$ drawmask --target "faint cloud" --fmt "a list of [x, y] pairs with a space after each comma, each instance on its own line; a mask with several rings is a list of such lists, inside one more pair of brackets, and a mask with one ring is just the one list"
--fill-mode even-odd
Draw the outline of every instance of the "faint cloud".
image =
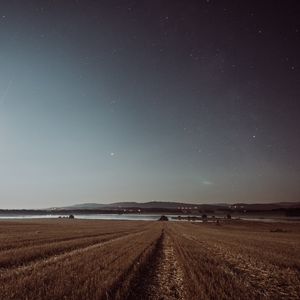
[[202, 181], [202, 184], [205, 185], [212, 185], [213, 183], [213, 182], [206, 180]]
[[0, 103], [4, 103], [8, 94], [13, 83], [12, 79], [11, 81], [10, 79], [5, 89], [2, 93], [1, 95], [0, 93]]

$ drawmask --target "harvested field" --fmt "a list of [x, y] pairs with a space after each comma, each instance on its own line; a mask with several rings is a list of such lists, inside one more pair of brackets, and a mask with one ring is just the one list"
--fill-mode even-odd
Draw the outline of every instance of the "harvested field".
[[241, 221], [224, 223], [219, 226], [212, 224], [177, 222], [92, 221], [88, 220], [34, 220], [30, 221], [0, 221], [0, 299], [300, 299], [300, 224], [271, 224]]

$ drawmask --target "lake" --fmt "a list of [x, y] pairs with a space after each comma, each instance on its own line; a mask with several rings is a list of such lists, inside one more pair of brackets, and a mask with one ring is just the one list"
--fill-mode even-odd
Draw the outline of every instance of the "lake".
[[[162, 214], [77, 214], [79, 215], [74, 214], [75, 218], [78, 219], [89, 219], [110, 220], [131, 220], [154, 221], [159, 219], [161, 215]], [[68, 215], [18, 215], [14, 215], [8, 214], [10, 215], [0, 215], [0, 219], [30, 219], [51, 218], [68, 217]], [[167, 215], [170, 218], [175, 215]]]
[[[74, 214], [76, 219], [112, 220], [132, 220], [139, 221], [137, 220], [144, 221], [154, 221], [158, 220], [161, 216], [161, 214]], [[0, 220], [3, 219], [39, 219], [48, 218], [57, 219], [60, 217], [68, 217], [68, 215], [21, 215], [4, 214], [0, 216]], [[250, 217], [241, 217], [240, 219], [249, 221], [270, 222], [283, 222], [300, 221], [300, 218], [279, 218], [273, 217], [275, 218], [263, 217], [255, 217], [257, 216]], [[171, 219], [172, 217], [176, 217], [179, 215], [170, 215], [166, 214], [169, 220], [176, 221], [187, 221], [183, 220]], [[188, 215], [180, 215], [185, 219]], [[195, 215], [189, 215], [192, 217]], [[198, 222], [202, 222], [199, 219]]]

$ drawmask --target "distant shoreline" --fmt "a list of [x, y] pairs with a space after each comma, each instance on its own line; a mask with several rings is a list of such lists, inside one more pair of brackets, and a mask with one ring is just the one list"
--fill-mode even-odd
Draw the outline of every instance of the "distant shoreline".
[[[57, 213], [55, 214], [6, 214], [0, 213], [0, 221], [11, 220], [49, 220], [68, 219], [70, 215], [74, 215], [76, 219], [80, 220], [125, 221], [156, 221], [163, 215], [168, 216], [169, 221], [180, 222], [198, 222], [202, 223], [203, 221], [201, 214], [185, 214], [179, 213], [175, 214], [157, 213], [128, 213], [124, 214], [112, 213], [91, 213], [87, 214], [79, 213]], [[234, 223], [239, 221], [250, 222], [277, 223], [285, 223], [300, 222], [300, 217], [289, 217], [282, 215], [270, 215], [266, 214], [264, 215], [260, 214], [244, 215], [233, 214], [231, 219], [227, 219], [226, 215], [222, 214], [216, 214], [214, 215], [207, 215], [207, 219], [203, 222], [212, 223], [219, 223], [217, 222], [226, 223]]]

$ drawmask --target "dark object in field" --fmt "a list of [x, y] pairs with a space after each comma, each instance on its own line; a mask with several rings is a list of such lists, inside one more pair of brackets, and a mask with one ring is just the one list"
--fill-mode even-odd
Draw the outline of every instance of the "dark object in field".
[[227, 219], [231, 219], [231, 215], [229, 214], [227, 214]]
[[163, 215], [159, 218], [159, 221], [169, 221], [168, 217]]
[[203, 214], [202, 217], [202, 221], [205, 222], [209, 219], [208, 218], [206, 214]]
[[72, 215], [69, 215], [69, 219], [74, 219], [75, 218], [74, 215], [70, 214]]

